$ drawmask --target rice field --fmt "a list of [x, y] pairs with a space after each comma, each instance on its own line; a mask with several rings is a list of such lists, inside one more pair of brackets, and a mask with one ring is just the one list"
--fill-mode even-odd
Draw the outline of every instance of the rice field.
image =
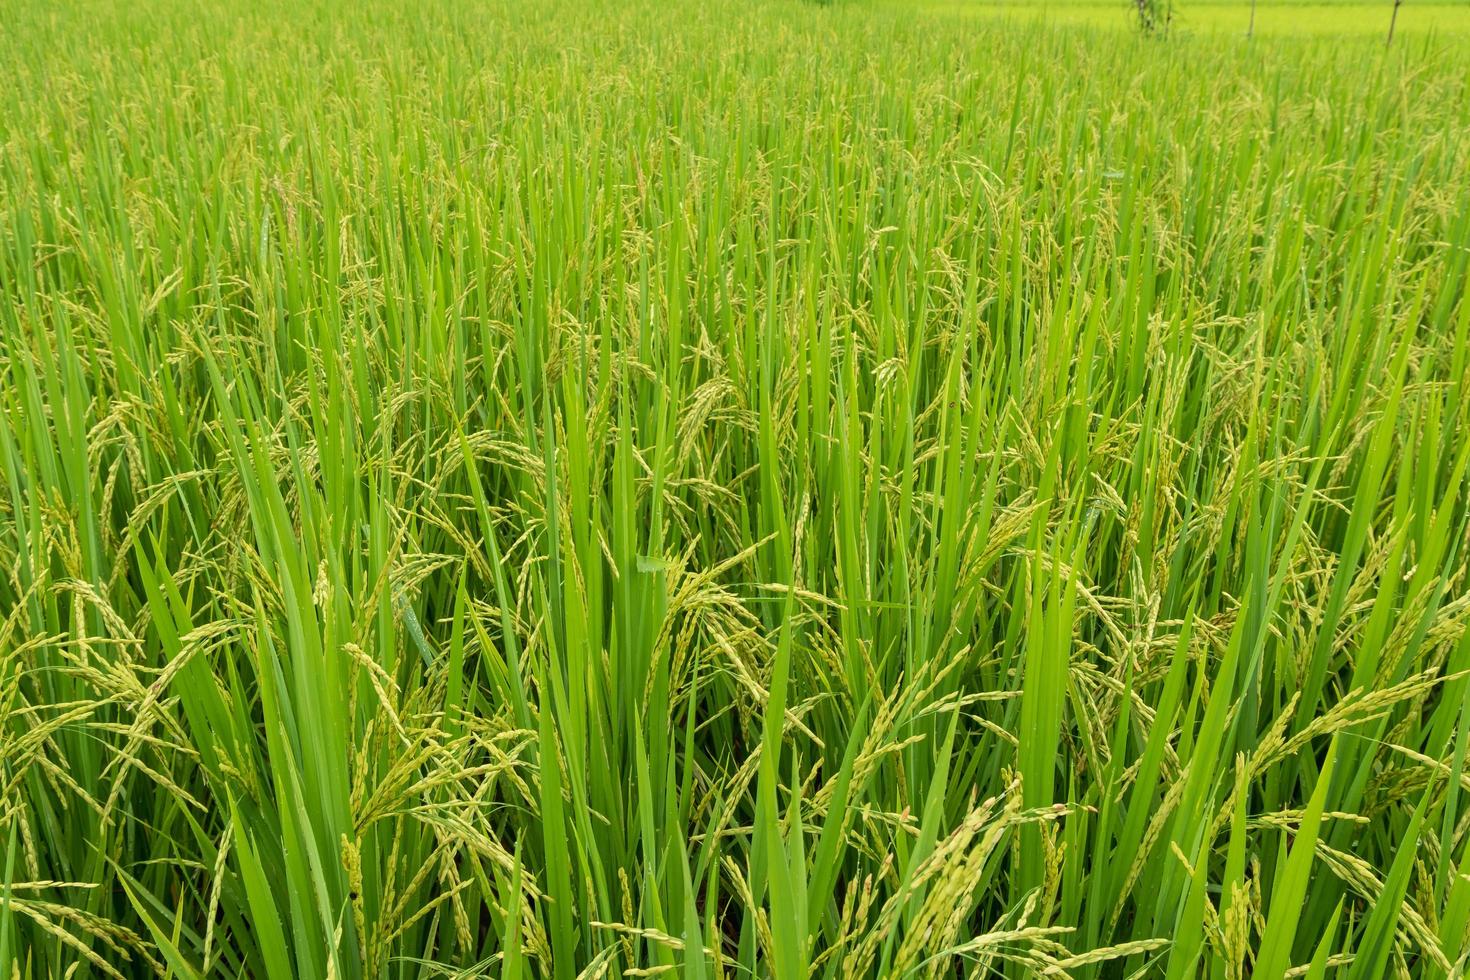
[[1121, 4], [1097, 24], [861, 1], [448, 0], [0, 3], [0, 603], [0, 978], [713, 978], [1444, 979], [1464, 976], [1470, 928], [1470, 50], [1405, 3], [1399, 39], [1316, 30], [1132, 32]]
[[[1465, 44], [1470, 37], [1470, 4], [1462, 0], [1407, 0], [1396, 9], [1391, 0], [1184, 0], [1174, 0], [1170, 32], [1175, 35], [1220, 35], [1283, 37], [1332, 37], [1340, 42], [1385, 44], [1391, 22], [1396, 36], [1416, 45], [1444, 46]], [[1024, 25], [1037, 23], [1068, 27], [1109, 27], [1119, 31], [1127, 30], [1137, 22], [1136, 1], [1100, 0], [876, 0], [893, 10], [937, 14], [952, 30], [957, 20], [996, 20]]]

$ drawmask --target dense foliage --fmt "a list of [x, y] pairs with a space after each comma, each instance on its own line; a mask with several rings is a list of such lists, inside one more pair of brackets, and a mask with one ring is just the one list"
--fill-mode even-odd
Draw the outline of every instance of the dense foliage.
[[0, 977], [471, 977], [1105, 977], [1458, 976], [1470, 919], [1470, 582], [1470, 299], [1470, 57], [1448, 45], [1180, 35], [1163, 44], [1118, 30], [1004, 26], [853, 4], [516, 2], [0, 3], [0, 732]]

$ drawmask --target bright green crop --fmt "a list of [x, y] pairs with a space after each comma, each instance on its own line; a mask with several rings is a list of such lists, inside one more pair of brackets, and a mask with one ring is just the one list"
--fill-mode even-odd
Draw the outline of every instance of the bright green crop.
[[0, 1], [0, 978], [832, 978], [1451, 978], [1470, 949], [1470, 49], [1414, 27], [1411, 0], [1398, 39], [1128, 31], [1122, 3], [1111, 25], [1080, 27], [863, 2], [586, 0]]

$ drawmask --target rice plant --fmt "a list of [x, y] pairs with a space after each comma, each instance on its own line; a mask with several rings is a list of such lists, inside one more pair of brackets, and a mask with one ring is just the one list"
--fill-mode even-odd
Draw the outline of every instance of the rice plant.
[[1470, 55], [1452, 43], [1180, 34], [1148, 44], [1120, 29], [977, 21], [868, 3], [448, 0], [0, 3], [0, 576], [0, 978], [471, 978], [1350, 978], [1463, 976], [1470, 922], [1470, 492]]

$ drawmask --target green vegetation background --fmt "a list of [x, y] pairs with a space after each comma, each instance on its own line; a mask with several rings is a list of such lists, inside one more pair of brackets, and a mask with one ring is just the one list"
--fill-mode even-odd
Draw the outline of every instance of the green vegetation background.
[[[1470, 31], [1470, 4], [1460, 0], [1406, 0], [1396, 12], [1392, 0], [1258, 0], [1184, 0], [1174, 4], [1172, 34], [1253, 34], [1293, 37], [1332, 37], [1351, 40], [1386, 39], [1390, 23], [1395, 21], [1395, 33], [1399, 38], [1433, 36], [1443, 43], [1460, 44]], [[877, 0], [891, 9], [917, 11], [959, 19], [1001, 19], [1020, 23], [1037, 22], [1060, 26], [1128, 28], [1137, 16], [1129, 3], [1112, 0]]]
[[1470, 493], [1470, 52], [1405, 6], [1401, 38], [1385, 50], [1386, 5], [1351, 8], [1372, 29], [1353, 39], [1195, 32], [1191, 4], [1167, 40], [1113, 26], [1067, 27], [858, 3], [218, 2], [0, 2], [0, 976], [13, 977], [1009, 977], [1459, 977], [1470, 911], [1466, 753], [1470, 735]]

